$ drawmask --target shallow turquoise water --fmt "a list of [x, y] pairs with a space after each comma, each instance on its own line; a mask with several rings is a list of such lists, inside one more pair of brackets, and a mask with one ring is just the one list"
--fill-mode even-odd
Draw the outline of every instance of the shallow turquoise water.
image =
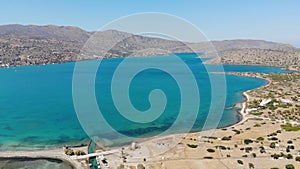
[[[66, 144], [78, 143], [88, 139], [78, 120], [74, 109], [72, 97], [72, 81], [73, 71], [75, 63], [65, 63], [63, 64], [58, 64], [39, 66], [13, 67], [0, 69], [0, 149], [23, 149], [48, 148]], [[101, 62], [101, 68], [97, 74], [95, 89], [96, 96], [99, 107], [103, 115], [112, 127], [119, 132], [125, 135], [139, 137], [158, 134], [170, 127], [176, 118], [180, 103], [180, 92], [175, 80], [166, 73], [159, 70], [153, 69], [146, 70], [138, 74], [133, 80], [130, 87], [130, 97], [131, 101], [136, 108], [143, 111], [148, 109], [150, 105], [148, 99], [149, 92], [154, 89], [158, 88], [164, 91], [168, 99], [165, 111], [159, 118], [150, 123], [134, 123], [122, 117], [114, 106], [112, 100], [110, 87], [111, 79], [115, 69], [123, 59], [108, 59]], [[215, 74], [213, 75], [207, 72], [200, 59], [195, 58], [195, 56], [190, 54], [179, 54], [180, 58], [187, 64], [192, 71], [196, 79], [199, 86], [200, 100], [200, 107], [197, 119], [192, 130], [195, 131], [203, 129], [203, 125], [211, 102], [209, 75], [214, 77], [223, 76]], [[260, 79], [226, 75], [227, 96], [225, 109], [245, 99], [241, 95], [241, 92], [259, 87], [268, 83], [264, 80]], [[276, 73], [285, 72], [285, 71], [275, 67], [248, 66], [224, 65], [225, 71], [236, 71]], [[224, 126], [236, 123], [239, 119], [235, 109], [226, 109], [222, 114], [222, 118], [218, 126]], [[164, 57], [149, 57], [145, 58], [133, 58], [131, 59], [134, 64], [139, 64], [145, 62], [164, 62]], [[123, 143], [116, 136], [104, 130], [103, 133], [96, 133], [109, 140], [115, 140], [114, 144]], [[209, 69], [214, 70], [215, 65], [207, 65]], [[170, 63], [165, 63], [171, 66], [177, 66]], [[189, 122], [187, 113], [187, 123]], [[186, 77], [183, 73], [181, 76]]]
[[3, 158], [5, 157], [1, 158], [0, 159], [0, 167], [4, 169], [55, 169], [74, 169], [74, 167], [70, 164], [59, 159], [47, 158], [37, 158], [21, 157]]

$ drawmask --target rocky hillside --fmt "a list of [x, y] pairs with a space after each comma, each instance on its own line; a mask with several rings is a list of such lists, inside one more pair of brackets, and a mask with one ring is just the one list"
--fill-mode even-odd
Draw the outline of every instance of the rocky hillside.
[[76, 27], [66, 26], [57, 26], [53, 25], [41, 26], [30, 25], [26, 26], [20, 25], [14, 24], [16, 25], [4, 25], [0, 26], [0, 36], [1, 38], [10, 37], [26, 37], [30, 39], [52, 39], [64, 41], [71, 41], [80, 42], [84, 43], [90, 36], [92, 34], [91, 32], [87, 32], [81, 29]]
[[[47, 25], [49, 26], [40, 26], [30, 25], [26, 26], [20, 25], [4, 25], [0, 27], [0, 66], [28, 65], [37, 64], [44, 64], [57, 63], [87, 59], [95, 59], [113, 57], [140, 56], [153, 55], [159, 55], [177, 52], [189, 52], [193, 51], [210, 53], [214, 50], [210, 44], [212, 42], [203, 43], [185, 43], [157, 38], [141, 36], [115, 30], [111, 30], [100, 32], [88, 32], [76, 27]], [[273, 53], [269, 53], [270, 57], [263, 56], [264, 51], [272, 50], [278, 53], [278, 49], [286, 50], [285, 53], [291, 54], [290, 50], [294, 51], [294, 48], [287, 45], [271, 42], [256, 40], [227, 40], [225, 41], [213, 41], [212, 43], [217, 51], [222, 51], [222, 62], [229, 63], [246, 63], [254, 57], [250, 57], [244, 61], [240, 59], [235, 59], [243, 56], [248, 57], [244, 52], [249, 52], [250, 48], [256, 48], [262, 60], [270, 58]], [[85, 46], [86, 42], [88, 42], [89, 46]], [[281, 59], [285, 58], [277, 54]]]
[[280, 48], [269, 49], [249, 48], [241, 49], [227, 50], [219, 52], [219, 58], [216, 58], [208, 61], [205, 63], [216, 64], [242, 64], [259, 65], [278, 66], [290, 69], [293, 69], [300, 70], [300, 51], [294, 48], [290, 47], [278, 47]]

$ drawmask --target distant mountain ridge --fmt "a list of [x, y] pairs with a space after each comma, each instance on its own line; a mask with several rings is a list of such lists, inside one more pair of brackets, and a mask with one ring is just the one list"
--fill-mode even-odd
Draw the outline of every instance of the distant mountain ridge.
[[[110, 30], [99, 32], [89, 32], [77, 27], [48, 25], [44, 26], [28, 25], [15, 25], [4, 25], [0, 26], [0, 66], [17, 65], [47, 64], [52, 63], [57, 63], [80, 60], [83, 59], [95, 59], [113, 57], [159, 55], [178, 52], [190, 52], [194, 51], [199, 52], [206, 52], [208, 53], [215, 49], [219, 52], [229, 50], [253, 48], [262, 49], [296, 49], [290, 45], [260, 40], [231, 40], [194, 43], [174, 41], [157, 38], [141, 36], [115, 30]], [[94, 48], [84, 48], [87, 41], [97, 47]], [[86, 51], [87, 56], [83, 57], [82, 54]], [[216, 48], [212, 49], [210, 43]]]
[[[63, 26], [47, 25], [43, 26], [29, 25], [25, 25], [13, 24], [11, 25], [0, 25], [0, 37], [11, 36], [21, 36], [33, 38], [50, 39], [58, 39], [62, 40], [71, 41], [86, 42], [88, 39], [94, 32], [89, 32], [77, 27], [69, 26]], [[213, 44], [220, 50], [236, 49], [245, 48], [274, 48], [287, 44], [284, 44], [273, 42], [261, 40], [251, 40], [238, 39], [234, 40], [212, 41]], [[132, 34], [120, 31], [114, 30], [103, 31], [105, 35], [113, 37], [120, 36], [131, 36]], [[144, 37], [147, 39], [159, 39], [159, 38]], [[171, 40], [160, 39], [166, 42]], [[137, 36], [139, 35], [134, 35]]]
[[85, 31], [77, 27], [67, 26], [59, 26], [51, 25], [41, 26], [29, 25], [23, 26], [25, 25], [12, 24], [14, 25], [4, 25], [0, 26], [0, 37], [16, 36], [16, 37], [20, 36], [33, 38], [50, 39], [56, 39], [60, 40], [73, 41], [84, 42], [90, 37], [92, 33], [90, 32]]
[[236, 49], [251, 48], [270, 49], [272, 49], [282, 47], [292, 47], [291, 45], [279, 43], [269, 41], [261, 40], [253, 40], [238, 39], [234, 40], [229, 40], [217, 41], [213, 41], [214, 46], [220, 51], [232, 49]]

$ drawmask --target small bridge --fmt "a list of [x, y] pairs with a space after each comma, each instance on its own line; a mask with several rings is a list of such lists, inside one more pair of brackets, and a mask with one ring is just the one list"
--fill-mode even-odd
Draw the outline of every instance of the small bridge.
[[92, 153], [80, 156], [71, 156], [72, 159], [78, 160], [87, 159], [93, 157], [99, 156], [102, 155], [106, 155], [116, 153], [120, 151], [121, 150], [109, 150], [111, 151], [107, 151], [96, 153]]

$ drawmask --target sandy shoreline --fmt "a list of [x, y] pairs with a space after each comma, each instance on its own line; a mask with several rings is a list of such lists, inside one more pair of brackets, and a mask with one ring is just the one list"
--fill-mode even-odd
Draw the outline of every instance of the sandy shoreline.
[[[270, 79], [261, 77], [256, 77], [248, 76], [254, 78], [259, 78], [267, 81], [268, 82], [267, 84], [257, 88], [245, 91], [246, 92], [242, 92], [242, 94], [245, 98], [245, 100], [246, 101], [242, 102], [242, 107], [240, 111], [238, 111], [242, 118], [240, 121], [233, 125], [232, 126], [238, 125], [246, 121], [247, 119], [246, 114], [247, 116], [246, 110], [246, 106], [247, 102], [251, 99], [249, 95], [247, 93], [252, 91], [257, 90], [263, 87], [267, 87], [272, 84], [272, 81]], [[244, 75], [237, 75], [233, 74], [233, 75], [238, 76], [246, 76]], [[228, 72], [229, 75], [232, 72]]]
[[62, 149], [44, 150], [25, 151], [0, 151], [0, 159], [1, 157], [10, 158], [18, 157], [20, 158], [24, 157], [37, 158], [48, 158], [59, 159], [65, 162], [70, 164], [75, 168], [82, 168], [82, 165], [77, 161], [70, 158], [70, 156], [65, 155], [63, 150]]

